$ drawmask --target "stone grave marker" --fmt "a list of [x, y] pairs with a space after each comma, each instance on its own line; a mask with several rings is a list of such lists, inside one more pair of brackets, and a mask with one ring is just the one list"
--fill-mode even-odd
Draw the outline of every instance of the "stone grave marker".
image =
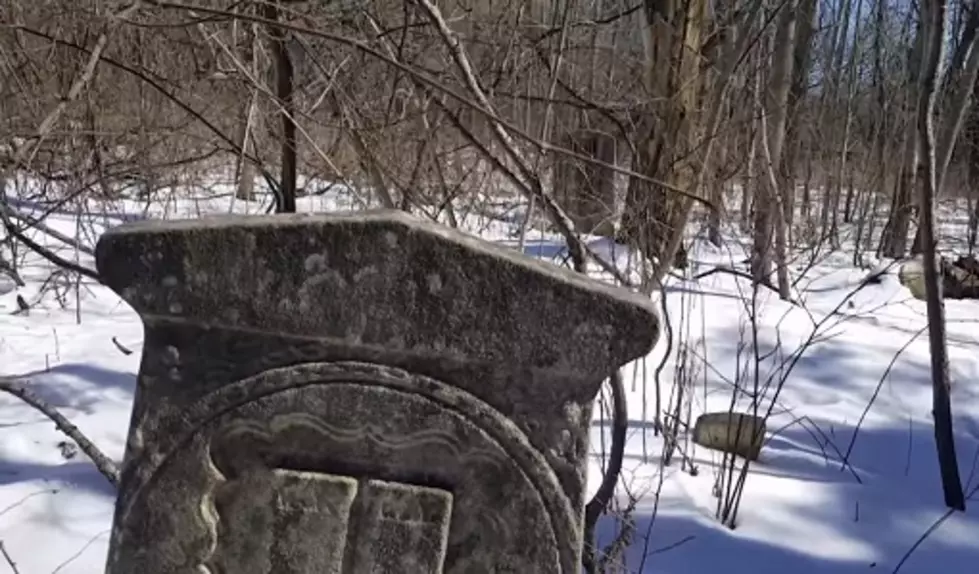
[[145, 340], [106, 569], [108, 574], [569, 573], [579, 569], [588, 434], [592, 403], [604, 378], [614, 369], [650, 351], [659, 331], [652, 301], [400, 212], [382, 211], [337, 215], [289, 215], [139, 222], [110, 230], [98, 241], [97, 262], [101, 278], [139, 313], [145, 327]]

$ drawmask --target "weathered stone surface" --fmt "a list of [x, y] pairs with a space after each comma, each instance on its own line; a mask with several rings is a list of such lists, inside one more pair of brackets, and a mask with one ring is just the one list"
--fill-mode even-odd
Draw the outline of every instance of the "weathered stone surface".
[[344, 215], [250, 217], [138, 223], [111, 230], [98, 242], [97, 261], [102, 279], [142, 315], [146, 336], [107, 569], [110, 574], [231, 573], [245, 574], [547, 572], [577, 572], [591, 402], [609, 371], [649, 351], [657, 335], [657, 319], [650, 301], [399, 212], [370, 212]]
[[900, 283], [909, 289], [914, 297], [918, 299], [924, 300], [926, 296], [925, 289], [923, 269], [919, 259], [911, 259], [900, 266], [898, 275]]
[[761, 417], [745, 413], [729, 412], [717, 412], [700, 415], [695, 423], [693, 437], [695, 443], [708, 448], [737, 455], [749, 460], [757, 460], [764, 442], [766, 429], [765, 420]]

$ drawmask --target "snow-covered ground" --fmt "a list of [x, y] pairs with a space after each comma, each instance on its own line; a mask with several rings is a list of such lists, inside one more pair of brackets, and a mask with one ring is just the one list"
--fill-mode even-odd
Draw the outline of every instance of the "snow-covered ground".
[[[674, 353], [683, 352], [688, 359], [669, 363], [660, 376], [663, 410], [675, 391], [674, 380], [684, 380], [693, 417], [706, 410], [727, 410], [735, 386], [758, 391], [764, 411], [775, 400], [760, 461], [750, 467], [735, 531], [719, 525], [713, 491], [721, 459], [717, 453], [680, 442], [698, 472], [685, 471], [678, 455], [665, 469], [661, 463], [662, 440], [653, 434], [654, 373], [667, 346], [665, 336], [650, 356], [624, 369], [631, 425], [620, 504], [625, 507], [629, 493], [636, 497], [634, 542], [624, 556], [625, 571], [670, 574], [707, 572], [792, 574], [894, 571], [910, 549], [925, 537], [899, 570], [908, 573], [973, 574], [979, 565], [979, 493], [979, 302], [947, 301], [957, 447], [962, 477], [971, 499], [969, 512], [946, 515], [934, 447], [925, 309], [896, 279], [896, 272], [857, 290], [867, 271], [851, 267], [849, 254], [839, 252], [815, 264], [796, 285], [801, 306], [784, 303], [765, 290], [753, 297], [750, 285], [730, 274], [717, 273], [696, 281], [671, 280], [667, 288]], [[136, 315], [109, 290], [89, 280], [78, 284], [50, 278], [51, 265], [30, 255], [20, 267], [26, 288], [0, 277], [0, 375], [28, 377], [30, 387], [56, 407], [113, 459], [122, 458], [142, 341], [142, 327]], [[82, 454], [65, 453], [64, 438], [45, 417], [13, 397], [0, 395], [0, 540], [21, 574], [92, 573], [103, 569], [112, 515], [114, 490]], [[130, 217], [192, 217], [215, 212], [259, 213], [258, 205], [235, 201], [226, 196], [153, 203], [121, 202], [110, 207], [92, 204], [83, 217], [70, 210], [49, 215], [45, 223], [91, 247], [101, 231]], [[738, 247], [715, 249], [699, 243], [691, 255], [691, 276], [719, 265], [732, 265], [746, 256]], [[517, 220], [465, 219], [466, 228], [489, 239], [513, 245]], [[597, 487], [606, 429], [602, 409], [596, 407], [589, 487]], [[333, 193], [301, 200], [300, 210], [317, 211], [357, 207], [353, 201]], [[38, 231], [31, 236], [66, 259], [94, 268], [92, 258]], [[531, 233], [524, 250], [545, 259], [560, 255], [553, 238]], [[618, 525], [613, 517], [600, 524], [600, 545], [608, 543]], [[33, 305], [29, 314], [17, 313], [17, 294]], [[757, 309], [757, 336], [747, 318]], [[595, 238], [594, 248], [608, 252], [609, 244]], [[0, 558], [0, 572], [11, 571]]]

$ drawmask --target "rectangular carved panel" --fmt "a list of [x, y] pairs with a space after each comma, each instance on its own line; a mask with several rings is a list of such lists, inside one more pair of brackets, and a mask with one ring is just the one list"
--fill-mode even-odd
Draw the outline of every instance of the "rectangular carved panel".
[[276, 469], [275, 523], [273, 529], [272, 555], [274, 561], [271, 572], [286, 574], [340, 574], [348, 534], [347, 529], [351, 506], [358, 489], [355, 480], [332, 475]]
[[442, 574], [452, 510], [452, 494], [444, 490], [370, 479], [362, 486], [359, 516], [360, 524], [358, 537], [350, 548], [353, 563], [350, 572], [388, 574], [407, 572], [419, 574]]
[[275, 469], [229, 481], [218, 499], [219, 539], [210, 563], [217, 571], [239, 574], [442, 574], [444, 564], [452, 509], [452, 494], [444, 490], [377, 480], [358, 481], [354, 478], [323, 473]]
[[358, 490], [358, 482], [350, 478], [326, 474], [277, 469], [249, 475], [229, 482], [217, 497], [218, 523], [218, 543], [209, 562], [216, 571], [241, 574], [341, 574], [350, 512]]

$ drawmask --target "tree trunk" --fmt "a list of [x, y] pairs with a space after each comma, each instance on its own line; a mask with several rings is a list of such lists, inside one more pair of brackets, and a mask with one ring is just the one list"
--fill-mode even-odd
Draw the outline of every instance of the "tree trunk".
[[968, 253], [971, 257], [975, 251], [979, 229], [979, 201], [977, 198], [973, 197], [970, 202], [968, 226], [968, 235], [967, 239], [968, 249]]
[[768, 171], [768, 197], [776, 208], [772, 214], [775, 245], [774, 257], [776, 266], [778, 290], [782, 300], [791, 300], [787, 261], [787, 205], [790, 210], [794, 197], [794, 190], [787, 189], [787, 178], [782, 169], [782, 157], [786, 133], [788, 96], [793, 82], [794, 46], [796, 38], [797, 13], [795, 0], [788, 0], [782, 9], [774, 40], [769, 87], [767, 91], [765, 110], [768, 116], [766, 133], [768, 145], [766, 151]]
[[951, 411], [950, 385], [943, 299], [936, 250], [934, 203], [938, 192], [933, 116], [935, 105], [938, 68], [942, 57], [946, 0], [931, 0], [922, 4], [922, 19], [928, 20], [922, 31], [927, 31], [927, 48], [923, 51], [925, 55], [917, 107], [917, 127], [919, 146], [922, 152], [919, 201], [923, 272], [925, 282], [933, 390], [933, 413], [935, 421], [935, 435], [946, 506], [965, 511], [965, 500], [958, 468]]
[[883, 48], [885, 19], [885, 0], [877, 0], [875, 8], [875, 24], [873, 48], [874, 56], [874, 93], [876, 98], [877, 114], [875, 139], [876, 175], [876, 186], [870, 190], [873, 195], [872, 207], [870, 213], [872, 219], [862, 224], [867, 226], [866, 237], [868, 245], [873, 237], [875, 226], [878, 203], [886, 193], [887, 185], [888, 146], [889, 126], [888, 119], [890, 108], [885, 85], [884, 54]]
[[[753, 206], [753, 220], [752, 249], [750, 261], [751, 274], [755, 282], [771, 286], [770, 278], [772, 261], [773, 209], [771, 191], [767, 191], [765, 182], [767, 178], [763, 177], [752, 182], [756, 191]], [[753, 92], [756, 98], [753, 109], [761, 111], [760, 93], [761, 87], [760, 74], [756, 74], [754, 79], [755, 85]], [[758, 139], [763, 138], [764, 124], [756, 130], [756, 144], [751, 147], [756, 148]], [[765, 168], [763, 160], [762, 165], [762, 172]], [[758, 113], [760, 119], [763, 114]]]
[[707, 226], [708, 236], [708, 241], [713, 245], [717, 247], [721, 247], [721, 210], [724, 200], [723, 182], [715, 181], [711, 187], [711, 197], [712, 207], [709, 209]]
[[[724, 190], [725, 182], [718, 177], [714, 177], [710, 185], [710, 198], [712, 205], [708, 211], [707, 232], [709, 242], [716, 247], [720, 247], [722, 242], [721, 227], [722, 221], [722, 214], [727, 212], [724, 206], [725, 196]], [[725, 165], [727, 156], [729, 152], [729, 145], [719, 145], [717, 150], [718, 160], [718, 165]]]
[[[784, 186], [787, 192], [792, 194], [792, 200], [783, 204], [783, 213], [786, 221], [788, 241], [791, 245], [793, 238], [793, 224], [795, 220], [796, 167], [800, 156], [802, 143], [801, 132], [805, 123], [803, 115], [803, 104], [808, 93], [810, 80], [812, 43], [814, 34], [818, 24], [818, 13], [816, 0], [800, 0], [797, 9], [796, 38], [793, 55], [792, 85], [789, 92], [787, 113], [786, 138], [782, 161], [782, 172], [785, 178]], [[804, 218], [808, 217], [807, 198], [800, 207], [800, 215]]]
[[[753, 190], [756, 184], [756, 167], [757, 139], [755, 135], [751, 135], [748, 147], [746, 162], [746, 169], [742, 180], [741, 191], [741, 211], [740, 218], [742, 231], [746, 232], [752, 228], [751, 223], [754, 218], [753, 212], [755, 205], [753, 194]], [[758, 86], [756, 82], [752, 82], [752, 92], [757, 93]]]
[[[699, 131], [699, 104], [702, 98], [703, 83], [700, 56], [702, 33], [708, 22], [706, 0], [646, 0], [644, 5], [647, 25], [647, 64], [645, 81], [651, 101], [646, 140], [638, 145], [634, 168], [639, 172], [682, 189], [694, 190], [696, 182], [695, 141]], [[667, 189], [634, 179], [630, 183], [622, 220], [621, 236], [658, 266], [661, 272], [668, 268], [674, 255], [668, 251], [679, 243], [677, 235], [683, 233], [691, 203]]]
[[240, 148], [236, 163], [235, 183], [236, 187], [236, 198], [245, 201], [254, 201], [254, 187], [256, 171], [254, 165], [246, 159], [249, 147], [252, 123], [254, 116], [253, 110], [256, 98], [254, 96], [245, 107], [238, 125], [237, 142]]
[[848, 166], [847, 185], [847, 190], [845, 198], [845, 202], [843, 216], [844, 223], [851, 223], [852, 219], [855, 195], [855, 189], [854, 180], [855, 176], [853, 166]]
[[813, 171], [813, 160], [810, 146], [807, 150], [806, 159], [806, 167], [802, 187], [802, 191], [800, 213], [804, 226], [808, 227], [811, 220], [811, 207], [812, 199], [811, 195]]
[[[907, 239], [913, 207], [913, 192], [920, 154], [920, 138], [915, 136], [915, 122], [909, 122], [905, 130], [904, 141], [905, 145], [899, 178], [896, 184], [889, 217], [882, 238], [881, 252], [885, 256], [895, 258], [903, 258], [907, 250]], [[924, 31], [921, 19], [919, 20], [908, 68], [908, 102], [916, 102], [915, 92], [918, 88], [918, 66], [923, 61], [922, 56], [924, 40]], [[916, 100], [920, 101], [920, 95]]]
[[[279, 186], [276, 195], [276, 212], [281, 213], [296, 213], [297, 167], [297, 142], [295, 116], [294, 87], [294, 73], [293, 64], [286, 45], [286, 34], [282, 28], [270, 26], [270, 34], [272, 38], [272, 50], [276, 79], [276, 97], [282, 124], [281, 145], [281, 170]], [[278, 0], [265, 3], [265, 18], [272, 21], [277, 21], [279, 17]]]
[[[947, 84], [953, 92], [947, 99], [947, 112], [941, 136], [933, 145], [935, 155], [936, 201], [937, 201], [958, 139], [969, 110], [979, 71], [979, 52], [976, 48], [979, 38], [976, 33], [979, 28], [979, 12], [972, 12], [964, 28], [960, 42], [953, 59], [959, 65], [948, 72], [952, 78]], [[923, 226], [919, 222], [912, 247], [912, 255], [918, 255], [924, 248], [924, 235]], [[966, 61], [964, 68], [960, 62]]]
[[[923, 246], [922, 241], [923, 241], [922, 230], [920, 223], [920, 214], [919, 216], [919, 223], [916, 230], [912, 243], [910, 254], [912, 257], [916, 257], [922, 253]], [[919, 165], [919, 178], [920, 176], [920, 171], [921, 167]], [[919, 181], [919, 187], [921, 184]]]

